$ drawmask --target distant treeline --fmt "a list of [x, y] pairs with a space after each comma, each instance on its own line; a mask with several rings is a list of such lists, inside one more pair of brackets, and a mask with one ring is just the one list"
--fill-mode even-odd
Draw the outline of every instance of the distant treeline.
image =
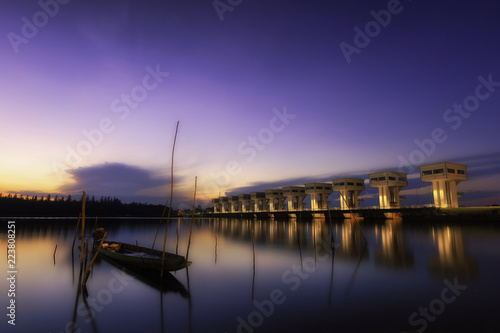
[[[9, 194], [4, 196], [0, 192], [0, 217], [66, 217], [74, 217], [80, 215], [82, 204], [82, 196], [76, 201], [71, 195], [65, 196], [57, 196], [51, 197], [50, 193], [46, 196], [26, 196], [15, 194]], [[86, 216], [119, 217], [131, 216], [134, 217], [161, 217], [164, 207], [163, 205], [132, 202], [133, 203], [123, 203], [118, 199], [114, 197], [107, 197], [101, 196], [98, 201], [94, 196], [86, 196]], [[168, 214], [168, 207], [165, 213]]]

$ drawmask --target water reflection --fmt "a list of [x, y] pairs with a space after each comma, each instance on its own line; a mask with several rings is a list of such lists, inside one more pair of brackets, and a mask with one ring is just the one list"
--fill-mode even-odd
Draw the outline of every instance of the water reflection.
[[287, 221], [270, 219], [271, 220], [248, 219], [220, 218], [215, 220], [213, 224], [213, 232], [218, 235], [235, 240], [251, 243], [253, 229], [256, 244], [285, 247], [292, 249], [296, 249], [300, 246], [304, 249], [314, 249], [315, 245], [320, 239], [324, 241], [328, 239], [329, 230], [324, 220], [319, 220], [304, 222], [300, 222], [295, 219], [291, 219]]
[[479, 271], [477, 260], [467, 254], [461, 229], [457, 227], [451, 227], [447, 226], [433, 228], [432, 234], [434, 243], [437, 244], [438, 250], [438, 256], [429, 258], [429, 268], [432, 275], [440, 277], [449, 278], [457, 277], [462, 281], [469, 281], [478, 277]]
[[[440, 295], [444, 277], [453, 282], [456, 276], [461, 284], [472, 280], [460, 301], [446, 306], [446, 315], [439, 317], [439, 323], [461, 322], [461, 313], [468, 312], [467, 320], [480, 323], [484, 312], [475, 306], [477, 297], [487, 310], [499, 308], [500, 293], [496, 277], [500, 276], [498, 264], [500, 249], [500, 232], [494, 227], [431, 226], [394, 221], [370, 223], [352, 221], [326, 221], [322, 219], [307, 222], [294, 219], [288, 221], [220, 218], [195, 220], [190, 258], [193, 263], [188, 269], [169, 275], [162, 285], [156, 276], [150, 277], [126, 269], [122, 276], [122, 268], [103, 260], [96, 261], [88, 283], [88, 299], [77, 293], [80, 267], [79, 250], [70, 251], [77, 220], [66, 223], [18, 224], [20, 290], [17, 301], [24, 306], [17, 329], [21, 332], [67, 332], [66, 324], [76, 321], [75, 331], [88, 332], [237, 332], [238, 318], [246, 320], [258, 310], [254, 302], [265, 305], [273, 290], [283, 291], [284, 304], [275, 304], [274, 314], [263, 318], [260, 327], [251, 327], [256, 332], [295, 331], [315, 331], [326, 332], [334, 327], [340, 331], [387, 331], [399, 332], [408, 328], [408, 316]], [[120, 241], [150, 246], [157, 227], [157, 221], [102, 221], [110, 237]], [[174, 219], [169, 225], [168, 251], [185, 254], [188, 242], [190, 221]], [[0, 290], [8, 290], [4, 279], [0, 284]], [[116, 279], [118, 274], [123, 281], [123, 289]], [[371, 316], [368, 322], [359, 321], [367, 315]], [[56, 262], [54, 267], [54, 251], [57, 243]], [[2, 242], [7, 238], [1, 230]], [[331, 242], [332, 234], [335, 241], [334, 248]]]
[[403, 226], [401, 221], [395, 220], [388, 220], [380, 229], [380, 234], [382, 242], [382, 249], [375, 253], [375, 263], [380, 266], [392, 268], [410, 268], [414, 267], [414, 254], [406, 246], [403, 231]]
[[368, 260], [369, 256], [369, 252], [362, 234], [361, 226], [358, 224], [361, 223], [354, 220], [346, 220], [341, 226], [342, 230], [341, 247], [341, 251], [338, 253], [339, 257], [343, 257], [352, 260], [360, 261], [363, 260]]

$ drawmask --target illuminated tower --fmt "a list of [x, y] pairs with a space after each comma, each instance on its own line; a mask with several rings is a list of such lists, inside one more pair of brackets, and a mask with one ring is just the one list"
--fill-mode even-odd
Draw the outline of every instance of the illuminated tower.
[[231, 213], [236, 213], [241, 211], [241, 204], [239, 201], [239, 197], [237, 196], [229, 196], [228, 198], [229, 208], [231, 209], [229, 209]]
[[228, 201], [228, 197], [220, 197], [219, 200], [220, 205], [221, 209], [221, 213], [229, 213], [230, 211], [229, 203]]
[[309, 183], [305, 185], [305, 194], [311, 195], [311, 211], [322, 210], [326, 210], [328, 206], [329, 202], [327, 201], [329, 196], [333, 193], [331, 184], [325, 183]]
[[241, 194], [238, 196], [241, 207], [241, 209], [240, 207], [241, 212], [249, 212], [253, 211], [253, 208], [251, 204], [251, 195], [249, 194]]
[[332, 180], [333, 190], [340, 192], [340, 202], [342, 210], [353, 209], [357, 209], [359, 204], [358, 196], [365, 188], [364, 179], [352, 178], [341, 178]]
[[287, 198], [287, 207], [288, 211], [298, 211], [302, 210], [305, 205], [303, 202], [306, 196], [305, 192], [305, 188], [301, 186], [285, 186], [287, 187], [283, 187], [283, 193]]
[[219, 202], [219, 198], [215, 198], [211, 200], [211, 201], [214, 206], [214, 213], [220, 213], [221, 211], [220, 203]]
[[281, 211], [283, 208], [283, 202], [284, 198], [283, 194], [283, 190], [276, 190], [272, 189], [270, 190], [266, 190], [265, 194], [265, 198], [267, 199], [269, 206], [269, 211], [272, 212], [277, 211]]
[[266, 200], [265, 192], [252, 192], [251, 195], [251, 199], [253, 203], [254, 208], [254, 212], [261, 212], [266, 211], [266, 205], [265, 198]]
[[381, 172], [369, 174], [370, 186], [379, 188], [379, 201], [381, 209], [398, 208], [400, 207], [400, 201], [401, 199], [399, 193], [401, 189], [407, 185], [407, 174], [398, 172], [384, 171], [386, 172]]
[[446, 162], [421, 166], [420, 167], [420, 176], [422, 181], [432, 182], [435, 208], [453, 208], [458, 207], [458, 195], [456, 187], [462, 181], [467, 179], [466, 165]]

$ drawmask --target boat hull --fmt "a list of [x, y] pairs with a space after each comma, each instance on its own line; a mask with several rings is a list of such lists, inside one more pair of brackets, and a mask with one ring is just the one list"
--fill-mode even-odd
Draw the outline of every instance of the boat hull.
[[[109, 244], [118, 244], [120, 247], [120, 251], [114, 252], [102, 248], [99, 250], [99, 254], [105, 257], [113, 260], [123, 265], [146, 270], [150, 270], [161, 271], [162, 267], [162, 260], [163, 252], [158, 250], [151, 249], [134, 245], [125, 243], [110, 241], [105, 242]], [[177, 255], [171, 253], [165, 252], [163, 268], [164, 271], [176, 271], [185, 268], [191, 264], [191, 262], [187, 261], [183, 256]]]

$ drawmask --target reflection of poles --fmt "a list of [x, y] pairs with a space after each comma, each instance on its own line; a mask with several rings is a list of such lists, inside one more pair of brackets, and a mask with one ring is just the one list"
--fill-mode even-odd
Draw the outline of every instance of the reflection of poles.
[[[160, 290], [160, 319], [161, 333], [165, 332], [164, 331], [164, 323], [163, 306], [163, 292], [164, 291]], [[164, 284], [162, 283], [161, 283], [162, 285]], [[161, 289], [163, 288], [162, 286]]]
[[[89, 314], [92, 314], [92, 312], [86, 298], [84, 296], [82, 299]], [[90, 319], [92, 324], [93, 330], [93, 331], [97, 333], [97, 327], [95, 321], [94, 316], [90, 315], [91, 319]], [[76, 331], [75, 333], [79, 332], [80, 331]]]
[[316, 231], [317, 225], [313, 220], [313, 230], [312, 228], [313, 236], [313, 243], [314, 257], [315, 267], [317, 267], [317, 253], [316, 236]]
[[301, 247], [300, 240], [300, 229], [301, 228], [297, 227], [297, 238], [299, 251], [301, 266], [302, 270], [303, 268], [303, 260]]
[[192, 332], [192, 300], [190, 290], [189, 268], [190, 267], [186, 267], [186, 275], [188, 292], [189, 296], [188, 301], [188, 312], [189, 324], [188, 322], [189, 328], [189, 332]]
[[181, 218], [179, 216], [178, 221], [178, 225], [176, 229], [176, 234], [177, 238], [176, 245], [176, 255], [178, 255], [179, 238], [179, 231], [181, 222]]
[[81, 214], [82, 218], [81, 229], [81, 249], [80, 264], [82, 267], [83, 263], [84, 248], [85, 224], [85, 210], [86, 194], [87, 193], [83, 192], [82, 197], [82, 210]]
[[331, 233], [331, 246], [333, 252], [334, 250], [334, 240], [333, 227], [331, 214], [330, 209], [328, 204], [327, 203], [327, 208], [329, 220], [329, 222]]
[[72, 250], [72, 258], [71, 256], [72, 262], [72, 281], [74, 285], [75, 279], [74, 264], [74, 254]]
[[350, 292], [352, 288], [353, 283], [358, 271], [364, 254], [367, 247], [367, 243], [366, 242], [361, 253], [357, 264], [346, 290], [346, 294], [345, 298], [347, 301]]
[[[76, 318], [78, 302], [82, 290], [81, 286], [83, 269], [83, 262], [81, 259], [79, 275], [79, 280], [77, 286], [77, 297], [76, 297], [74, 310], [71, 328], [70, 332], [76, 332]], [[83, 256], [83, 252], [84, 250], [82, 247], [81, 256]], [[83, 234], [82, 237], [83, 239]]]
[[333, 285], [334, 267], [334, 263], [335, 251], [333, 245], [332, 247], [332, 259], [331, 272], [329, 289], [328, 304], [329, 309], [331, 309], [332, 299], [333, 289]]
[[80, 286], [81, 276], [81, 269], [80, 271], [80, 280], [77, 288], [77, 292], [74, 309], [73, 316], [71, 323], [71, 325], [70, 332], [72, 333], [76, 332], [76, 318], [77, 312], [78, 302], [81, 292]]
[[[70, 332], [76, 332], [76, 318], [78, 302], [81, 293], [83, 288], [82, 287], [83, 260], [84, 253], [85, 249], [84, 241], [85, 215], [85, 210], [86, 194], [87, 193], [83, 192], [82, 197], [82, 211], [80, 216], [82, 221], [81, 234], [80, 264], [79, 279], [77, 287], [77, 297], [76, 297], [74, 310], [72, 323]], [[77, 224], [77, 232], [78, 230], [78, 222]], [[74, 240], [75, 242], [76, 236], [76, 232]]]
[[196, 197], [197, 185], [197, 177], [195, 177], [195, 185], [193, 203], [192, 216], [191, 218], [190, 231], [189, 235], [188, 244], [186, 255], [186, 262], [188, 259], [190, 246], [191, 242], [192, 232], [194, 220], [194, 214]]
[[252, 243], [253, 261], [253, 271], [252, 288], [252, 303], [254, 300], [255, 282], [255, 252], [254, 235], [254, 230], [252, 227], [251, 234]]
[[215, 265], [217, 262], [217, 251], [218, 241], [217, 236], [215, 236]]

